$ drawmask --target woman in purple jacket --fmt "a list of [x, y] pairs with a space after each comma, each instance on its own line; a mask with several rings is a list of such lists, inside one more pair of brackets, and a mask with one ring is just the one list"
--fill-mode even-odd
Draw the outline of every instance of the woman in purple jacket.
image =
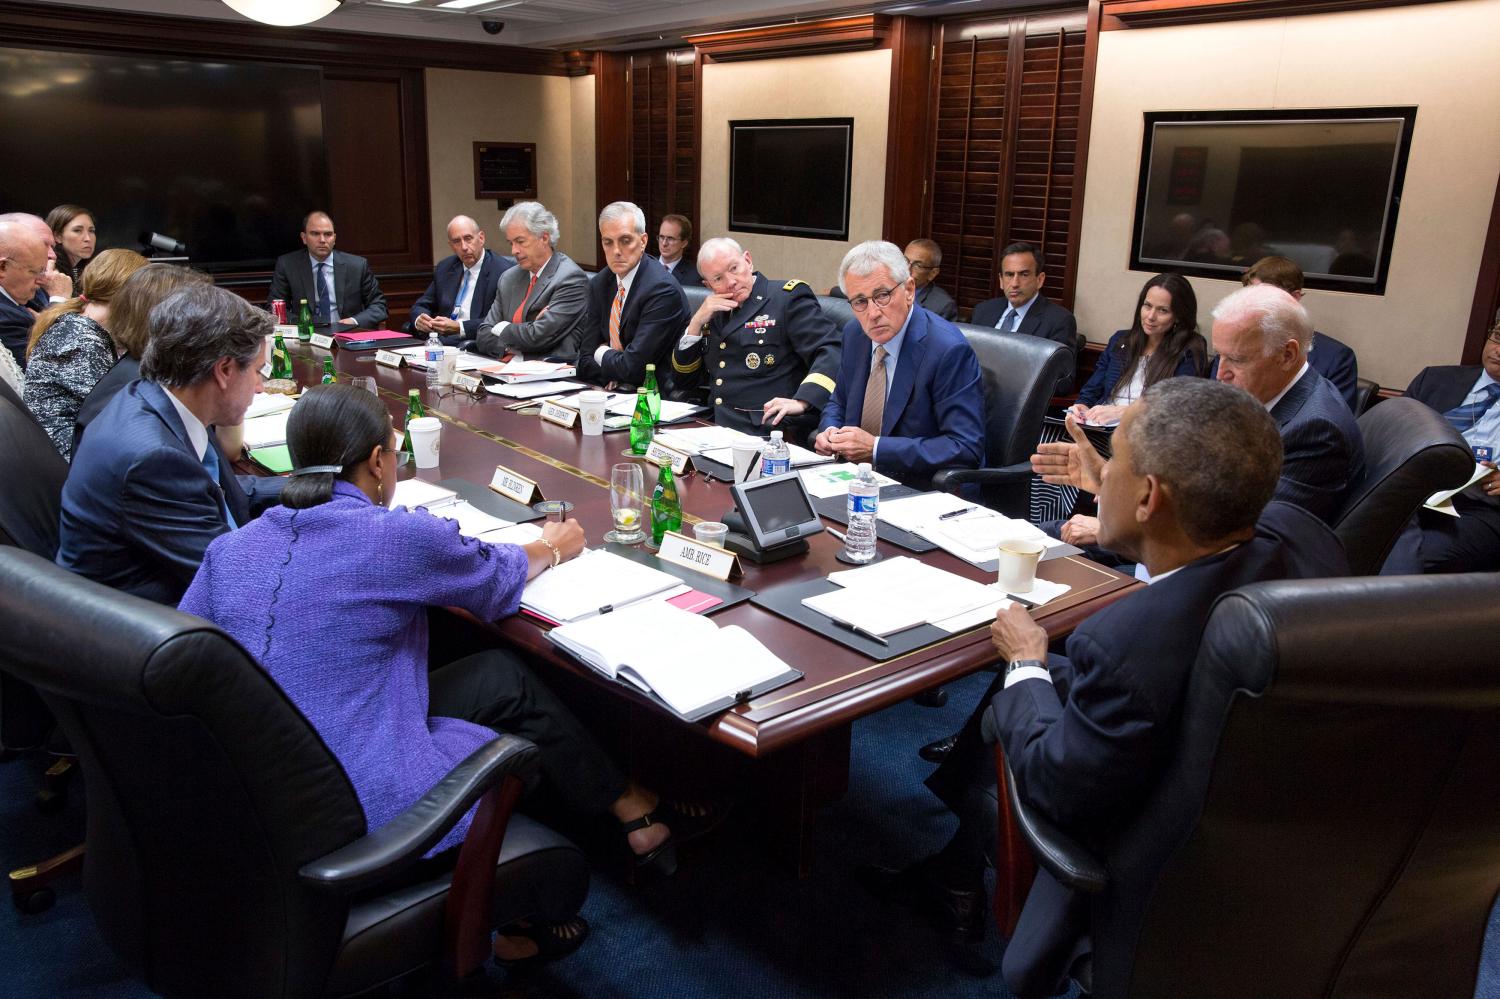
[[[179, 609], [212, 620], [254, 655], [313, 725], [343, 765], [374, 831], [413, 803], [460, 761], [503, 731], [520, 735], [541, 748], [541, 787], [570, 812], [589, 817], [607, 812], [619, 820], [637, 864], [672, 872], [675, 840], [703, 830], [706, 810], [668, 804], [626, 778], [562, 703], [511, 652], [492, 648], [428, 670], [428, 607], [455, 606], [489, 622], [515, 613], [526, 581], [582, 551], [585, 538], [576, 521], [545, 524], [540, 539], [524, 546], [486, 543], [459, 535], [457, 524], [424, 511], [388, 508], [404, 456], [397, 450], [389, 413], [374, 395], [351, 386], [330, 384], [307, 391], [289, 416], [286, 437], [295, 468], [277, 507], [213, 542]], [[520, 931], [544, 959], [575, 949], [588, 927], [579, 919], [566, 926]], [[466, 816], [432, 851], [439, 854], [460, 845], [470, 823]], [[515, 958], [530, 954], [503, 951], [501, 938], [496, 955]]]

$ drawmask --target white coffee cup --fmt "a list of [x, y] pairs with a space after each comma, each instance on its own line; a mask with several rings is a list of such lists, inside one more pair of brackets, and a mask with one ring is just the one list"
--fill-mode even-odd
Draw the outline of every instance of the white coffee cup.
[[998, 549], [998, 582], [1001, 589], [1008, 593], [1023, 594], [1031, 591], [1034, 586], [1037, 566], [1046, 546], [1038, 542], [1025, 540], [1011, 540], [1001, 542]]
[[732, 446], [733, 473], [735, 483], [740, 483], [757, 480], [760, 476], [762, 451], [760, 446], [756, 444], [737, 445]]
[[577, 396], [583, 436], [602, 436], [608, 399], [608, 393], [597, 391], [586, 391]]
[[441, 421], [435, 417], [421, 417], [408, 422], [407, 431], [412, 441], [415, 463], [417, 468], [436, 468], [439, 463]]
[[445, 345], [438, 371], [438, 383], [445, 386], [452, 385], [456, 373], [459, 356], [461, 352], [459, 348]]

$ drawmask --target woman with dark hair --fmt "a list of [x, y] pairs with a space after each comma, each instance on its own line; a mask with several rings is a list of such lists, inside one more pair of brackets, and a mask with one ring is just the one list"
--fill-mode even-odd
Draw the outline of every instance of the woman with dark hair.
[[56, 240], [57, 269], [69, 275], [76, 288], [83, 272], [93, 256], [96, 248], [96, 228], [92, 214], [80, 205], [64, 204], [55, 207], [47, 214], [46, 221]]
[[[454, 766], [503, 730], [529, 739], [541, 749], [541, 791], [575, 816], [614, 815], [638, 864], [669, 873], [675, 864], [674, 842], [707, 829], [722, 813], [665, 803], [624, 776], [559, 700], [511, 652], [492, 648], [446, 664], [428, 662], [428, 607], [456, 606], [490, 622], [515, 613], [526, 580], [580, 553], [586, 539], [577, 521], [545, 524], [538, 539], [525, 545], [490, 544], [460, 535], [457, 524], [420, 510], [388, 509], [405, 456], [398, 449], [388, 410], [375, 396], [354, 386], [330, 384], [308, 390], [290, 413], [286, 435], [294, 467], [277, 508], [213, 541], [179, 608], [215, 622], [247, 649], [296, 704], [343, 764], [373, 831], [413, 803]], [[580, 919], [510, 931], [517, 938], [496, 946], [501, 958], [557, 957], [577, 947], [588, 927]], [[433, 849], [436, 854], [459, 846], [469, 826], [467, 816]]]
[[1207, 369], [1207, 343], [1198, 330], [1196, 296], [1189, 282], [1178, 273], [1158, 274], [1145, 283], [1138, 298], [1133, 326], [1119, 331], [1111, 337], [1091, 377], [1080, 392], [1072, 411], [1076, 419], [1095, 425], [1116, 425], [1125, 408], [1156, 382], [1178, 375], [1203, 376]]
[[64, 459], [71, 460], [76, 417], [85, 399], [116, 362], [120, 350], [109, 332], [112, 322], [112, 303], [131, 275], [148, 264], [145, 258], [129, 249], [104, 250], [76, 286], [78, 295], [45, 310], [35, 320], [28, 345], [24, 401]]

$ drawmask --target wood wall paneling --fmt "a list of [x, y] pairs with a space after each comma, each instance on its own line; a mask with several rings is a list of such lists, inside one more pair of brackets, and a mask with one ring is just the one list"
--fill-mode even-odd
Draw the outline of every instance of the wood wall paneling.
[[1115, 30], [1127, 28], [1317, 14], [1442, 2], [1447, 0], [1102, 0], [1101, 30]]
[[[630, 196], [629, 175], [630, 167], [629, 126], [631, 110], [628, 82], [629, 56], [606, 52], [598, 52], [594, 55], [596, 155], [596, 212], [613, 201], [628, 200]], [[602, 251], [595, 239], [595, 269], [602, 269], [604, 265]]]
[[701, 134], [701, 57], [691, 50], [680, 49], [633, 53], [630, 57], [628, 83], [630, 107], [628, 134], [630, 172], [628, 180], [630, 199], [642, 208], [647, 217], [648, 231], [654, 236], [661, 216], [671, 213], [681, 214], [693, 221], [696, 241], [699, 205], [699, 138]]
[[718, 62], [806, 55], [886, 47], [889, 43], [892, 19], [889, 15], [868, 14], [856, 16], [779, 24], [765, 27], [687, 35], [684, 39], [709, 59]]
[[934, 82], [934, 23], [931, 19], [902, 16], [893, 18], [890, 37], [892, 65], [886, 164], [885, 201], [882, 231], [884, 239], [904, 247], [910, 240], [926, 235], [925, 215], [929, 182], [927, 174], [932, 133]]

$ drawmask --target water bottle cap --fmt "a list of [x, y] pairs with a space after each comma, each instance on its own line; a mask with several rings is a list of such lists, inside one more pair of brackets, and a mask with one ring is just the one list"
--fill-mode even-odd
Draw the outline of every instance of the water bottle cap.
[[773, 430], [770, 435], [771, 439], [779, 440], [783, 438], [783, 432], [779, 430]]
[[871, 471], [871, 467], [870, 463], [866, 462], [860, 462], [858, 465], [858, 470], [861, 472], [867, 472]]

